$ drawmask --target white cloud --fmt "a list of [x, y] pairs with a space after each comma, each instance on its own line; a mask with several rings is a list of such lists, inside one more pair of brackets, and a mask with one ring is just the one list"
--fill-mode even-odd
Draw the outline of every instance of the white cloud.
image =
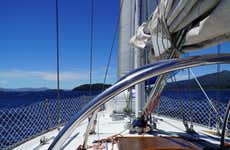
[[7, 85], [8, 83], [8, 82], [4, 80], [0, 80], [0, 85], [3, 86]]
[[[45, 80], [50, 81], [55, 81], [57, 78], [56, 72], [40, 71], [34, 71], [16, 70], [12, 70], [10, 71], [0, 71], [0, 77], [9, 78], [33, 78]], [[60, 80], [65, 81], [78, 80], [83, 79], [87, 79], [87, 76], [83, 74], [85, 73], [73, 72], [61, 72], [60, 75]]]
[[176, 77], [177, 81], [186, 80], [188, 79], [188, 75], [184, 74], [177, 74]]
[[[0, 87], [16, 88], [25, 87], [44, 87], [55, 88], [56, 86], [56, 72], [54, 71], [41, 71], [25, 70], [21, 70], [15, 69], [17, 70], [0, 70]], [[60, 79], [61, 83], [60, 84], [61, 88], [66, 89], [71, 89], [76, 86], [82, 84], [89, 83], [89, 72], [86, 68], [86, 70], [78, 69], [71, 69], [68, 71], [60, 71]], [[102, 83], [104, 78], [104, 69], [102, 68], [96, 68], [93, 70], [92, 77], [92, 82], [95, 83]], [[114, 83], [116, 80], [116, 76], [115, 69], [111, 69], [109, 72], [106, 83]]]

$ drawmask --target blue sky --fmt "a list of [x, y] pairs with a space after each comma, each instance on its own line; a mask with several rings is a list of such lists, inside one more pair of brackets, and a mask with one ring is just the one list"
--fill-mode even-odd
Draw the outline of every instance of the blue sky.
[[[215, 72], [217, 72], [217, 65], [210, 65], [206, 66], [196, 67], [191, 68], [192, 72], [197, 76], [201, 76], [207, 74]], [[213, 46], [211, 47], [206, 49], [198, 50], [189, 53], [190, 56], [200, 55], [207, 54], [216, 54], [217, 52], [217, 46]], [[221, 44], [220, 45], [220, 52], [223, 53], [230, 53], [230, 42], [225, 42]], [[177, 80], [183, 80], [188, 79], [188, 70], [187, 69], [180, 71], [176, 76]], [[226, 70], [230, 71], [230, 65], [228, 64], [221, 64], [220, 67], [221, 71]], [[192, 74], [190, 77], [193, 78]], [[187, 55], [186, 53], [185, 55]]]
[[[8, 1], [1, 0], [0, 5], [0, 44], [0, 87], [10, 88], [29, 87], [43, 87], [56, 88], [56, 59], [55, 36], [55, 0], [6, 0]], [[60, 56], [61, 88], [70, 89], [77, 85], [89, 82], [89, 60], [90, 26], [91, 0], [60, 0], [59, 7], [60, 5]], [[93, 82], [103, 82], [103, 78], [108, 57], [112, 41], [112, 36], [114, 31], [118, 13], [119, 1], [117, 0], [110, 1], [106, 0], [95, 0], [94, 40], [93, 69]], [[110, 68], [108, 82], [113, 82], [116, 80], [117, 52], [117, 43], [114, 50]]]
[[[43, 87], [56, 88], [56, 68], [55, 13], [55, 0], [0, 0], [0, 83], [0, 87], [9, 88], [34, 87]], [[60, 22], [60, 63], [61, 81], [60, 86], [64, 89], [71, 89], [80, 84], [89, 83], [89, 65], [90, 21], [91, 6], [90, 5], [91, 0], [60, 0], [59, 6]], [[119, 4], [119, 0], [95, 0], [94, 42], [93, 63], [93, 82], [103, 82], [104, 73], [107, 61], [118, 14]], [[109, 72], [108, 82], [112, 83], [116, 81], [117, 61], [117, 40], [116, 40]], [[198, 51], [190, 55], [197, 55], [208, 52], [211, 53], [216, 53], [216, 46], [205, 51]], [[229, 43], [222, 44], [222, 52], [227, 52], [230, 47]], [[199, 74], [208, 73], [204, 69], [197, 68]], [[208, 69], [209, 72], [215, 70], [214, 66], [213, 69]]]

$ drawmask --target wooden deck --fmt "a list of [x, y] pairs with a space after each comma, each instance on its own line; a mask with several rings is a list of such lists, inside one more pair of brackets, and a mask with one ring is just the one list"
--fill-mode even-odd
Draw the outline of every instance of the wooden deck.
[[203, 148], [199, 147], [191, 142], [185, 140], [181, 138], [173, 137], [162, 137], [156, 136], [158, 137], [119, 137], [118, 140], [118, 146], [119, 150], [129, 150], [127, 149], [134, 150], [203, 150], [201, 149]]

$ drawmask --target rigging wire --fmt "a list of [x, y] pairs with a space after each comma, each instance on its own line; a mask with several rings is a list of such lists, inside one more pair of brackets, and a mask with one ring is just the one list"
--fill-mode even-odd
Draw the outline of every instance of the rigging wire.
[[60, 59], [59, 54], [59, 18], [58, 9], [59, 11], [58, 6], [58, 0], [56, 0], [56, 57], [57, 73], [57, 101], [58, 117], [58, 124], [59, 124], [61, 120], [60, 117], [60, 83], [59, 70], [60, 66], [59, 57]]
[[[114, 47], [115, 42], [116, 40], [117, 34], [119, 27], [121, 14], [124, 1], [125, 0], [122, 0], [120, 5], [118, 19], [117, 17], [117, 22], [115, 28], [113, 36], [113, 38], [110, 50], [108, 59], [105, 72], [103, 83], [103, 87], [102, 90], [105, 90], [105, 85], [108, 74], [109, 68], [111, 61], [112, 54]], [[97, 119], [98, 125], [98, 133], [97, 135], [99, 140], [100, 136], [99, 138], [99, 117], [97, 118], [98, 120]]]
[[[189, 111], [190, 116], [189, 117], [191, 126], [190, 127], [191, 130], [193, 126], [193, 110], [192, 99], [191, 90], [188, 90], [192, 88], [191, 87], [188, 83], [187, 87], [188, 87], [187, 91], [188, 95], [188, 103], [190, 104]], [[188, 80], [191, 80], [191, 73], [189, 69], [187, 69]], [[187, 57], [191, 56], [189, 54], [189, 53], [187, 53]]]
[[[92, 96], [92, 75], [93, 59], [93, 39], [94, 33], [93, 35], [94, 31], [94, 0], [91, 0], [91, 15], [90, 32], [90, 66], [89, 71], [90, 69], [89, 74], [89, 85], [90, 83], [89, 92], [90, 96]], [[95, 130], [93, 126], [95, 126], [95, 124], [94, 124], [97, 119], [97, 114], [99, 110], [98, 108], [97, 110], [92, 113], [91, 115], [92, 115], [90, 119], [89, 120], [86, 130], [84, 139], [83, 144], [83, 149], [86, 149], [88, 138], [89, 134], [91, 129]]]
[[116, 40], [117, 34], [119, 27], [121, 14], [124, 1], [125, 0], [122, 0], [120, 5], [119, 14], [117, 20], [116, 26], [114, 31], [113, 38], [109, 54], [108, 62], [107, 63], [104, 77], [103, 84], [104, 82], [103, 86], [103, 90], [105, 90], [104, 87], [105, 89], [104, 85], [106, 82], [106, 81], [108, 74], [109, 68], [111, 61], [112, 54], [114, 47], [115, 42]]
[[89, 93], [90, 91], [90, 97], [92, 94], [92, 69], [93, 65], [92, 67], [93, 63], [93, 37], [94, 33], [93, 35], [94, 31], [94, 0], [91, 0], [91, 19], [90, 34], [90, 71], [89, 76], [90, 80], [89, 78], [90, 82], [89, 80], [90, 84], [90, 89]]
[[[220, 122], [219, 118], [221, 114], [220, 113], [219, 107], [220, 99], [220, 95], [219, 91], [220, 87], [220, 83], [219, 85], [218, 83], [216, 87], [218, 89], [216, 93], [216, 99], [217, 97], [216, 102], [217, 112], [218, 110], [217, 114], [216, 125], [217, 133], [221, 134], [220, 133]], [[217, 83], [220, 81], [220, 74], [219, 74], [221, 70], [221, 68], [220, 64], [217, 64], [217, 66], [216, 70], [217, 68], [216, 72], [217, 70], [216, 77]], [[217, 46], [217, 54], [220, 54], [221, 46], [219, 43]]]
[[[218, 112], [214, 105], [213, 104], [211, 100], [208, 96], [204, 89], [200, 83], [196, 76], [193, 72], [191, 68], [189, 68], [189, 70], [194, 78], [199, 87], [208, 101], [212, 109], [218, 114]], [[223, 120], [219, 115], [219, 118], [223, 124]]]
[[[110, 50], [109, 56], [107, 64], [104, 78], [103, 83], [104, 83], [103, 86], [103, 90], [105, 89], [104, 85], [106, 82], [107, 77], [110, 64], [111, 60], [112, 54], [114, 47], [115, 42], [117, 35], [118, 30], [120, 21], [120, 15], [121, 13], [124, 0], [122, 0], [122, 1], [119, 11], [120, 12], [118, 18], [115, 30], [114, 29], [114, 33], [112, 43]], [[93, 47], [93, 29], [94, 23], [93, 25], [94, 17], [94, 0], [92, 0], [91, 9], [92, 7], [91, 14], [91, 31], [90, 48], [90, 94], [91, 96], [92, 88], [91, 90], [92, 78], [92, 63]], [[98, 110], [93, 113], [93, 117], [95, 115], [96, 118], [94, 118], [92, 117], [91, 119], [97, 120], [98, 124], [98, 134], [99, 132], [99, 117], [97, 117], [95, 113], [99, 112], [98, 111]], [[88, 136], [88, 132], [86, 130], [86, 139], [85, 137], [83, 146], [86, 146], [86, 144]], [[89, 128], [88, 131], [91, 127], [89, 126], [91, 126], [89, 122], [88, 127]], [[98, 135], [98, 140], [99, 138], [99, 133]]]

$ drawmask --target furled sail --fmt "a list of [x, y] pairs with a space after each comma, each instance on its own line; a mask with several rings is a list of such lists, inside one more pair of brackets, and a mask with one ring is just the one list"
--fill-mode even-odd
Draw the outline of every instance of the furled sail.
[[132, 35], [134, 35], [134, 26], [133, 21], [134, 21], [135, 1], [131, 0], [124, 0], [123, 3], [122, 10], [120, 16], [119, 43], [118, 68], [118, 78], [120, 78], [126, 74], [130, 71], [134, 69], [134, 48], [129, 45], [129, 41]]
[[[120, 0], [122, 6], [121, 7], [120, 23], [119, 34], [119, 40], [118, 71], [118, 78], [122, 77], [134, 69], [142, 66], [147, 63], [147, 62], [146, 55], [147, 57], [146, 51], [140, 51], [136, 48], [135, 48], [129, 43], [130, 39], [135, 33], [140, 24], [148, 19], [156, 7], [157, 6], [154, 0]], [[136, 112], [140, 111], [144, 105], [145, 100], [145, 85], [146, 84], [142, 83], [140, 84], [135, 86], [136, 92], [135, 94], [137, 99], [136, 104]]]
[[[156, 8], [156, 4], [155, 0], [120, 0], [121, 8], [120, 18], [119, 35], [119, 39], [118, 66], [118, 78], [120, 78], [125, 75], [131, 71], [135, 68], [135, 62], [136, 62], [134, 57], [135, 53], [135, 49], [129, 42], [132, 36], [134, 36], [139, 25], [143, 22], [148, 20], [152, 13]], [[139, 55], [143, 55], [145, 54], [141, 54]]]
[[[154, 1], [157, 6], [154, 10], [150, 17], [144, 22], [136, 29], [136, 34], [131, 38], [130, 42], [137, 50], [142, 51], [148, 51], [148, 63], [163, 59], [167, 59], [178, 58], [184, 52], [209, 47], [230, 39], [230, 17], [228, 16], [230, 13], [230, 0], [161, 0], [149, 0]], [[144, 110], [146, 111], [148, 107], [154, 99], [163, 89], [166, 76], [163, 75], [158, 77], [151, 91], [148, 99], [145, 105]]]
[[140, 26], [130, 41], [132, 45], [140, 49], [143, 49], [147, 47], [152, 47], [154, 52], [153, 57], [158, 57], [168, 52], [173, 49], [176, 49], [182, 51], [190, 51], [204, 48], [212, 46], [224, 41], [230, 41], [230, 16], [229, 18], [230, 10], [230, 0], [164, 0], [160, 0], [158, 6], [152, 14], [151, 18]]

